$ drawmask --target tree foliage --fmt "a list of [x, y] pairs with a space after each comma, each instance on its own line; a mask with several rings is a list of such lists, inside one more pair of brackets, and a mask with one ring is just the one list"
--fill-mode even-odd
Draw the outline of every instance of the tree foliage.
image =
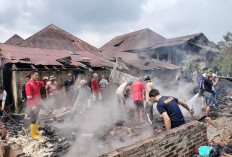
[[232, 33], [230, 32], [227, 33], [227, 34], [223, 36], [224, 40], [224, 41], [219, 42], [218, 44], [222, 51], [222, 52], [218, 57], [214, 58], [213, 63], [212, 61], [211, 67], [213, 67], [217, 66], [219, 68], [222, 75], [228, 75], [232, 76]]

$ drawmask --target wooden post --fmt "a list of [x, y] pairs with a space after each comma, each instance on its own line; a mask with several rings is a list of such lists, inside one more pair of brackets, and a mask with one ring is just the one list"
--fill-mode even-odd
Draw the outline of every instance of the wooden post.
[[160, 60], [160, 56], [158, 51], [156, 54], [157, 58], [157, 60]]
[[15, 113], [18, 113], [19, 112], [18, 109], [19, 100], [18, 102], [19, 98], [18, 100], [19, 96], [19, 71], [12, 71], [12, 81], [11, 79], [12, 88], [13, 100], [15, 108]]
[[168, 55], [168, 63], [169, 63], [173, 62], [171, 60], [171, 52], [169, 50]]

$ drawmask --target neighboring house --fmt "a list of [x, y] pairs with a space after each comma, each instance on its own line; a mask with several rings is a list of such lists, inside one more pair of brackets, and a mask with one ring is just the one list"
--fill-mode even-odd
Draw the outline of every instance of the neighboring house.
[[216, 44], [208, 40], [206, 36], [202, 33], [195, 34], [186, 36], [168, 39], [165, 38], [149, 29], [144, 29], [142, 30], [136, 31], [128, 34], [117, 36], [107, 43], [100, 48], [101, 51], [119, 51], [136, 53], [141, 56], [145, 56], [160, 60], [166, 62], [178, 65], [185, 59], [189, 56], [198, 56], [198, 62], [203, 62], [207, 64], [211, 63], [212, 59], [215, 55], [220, 52]]

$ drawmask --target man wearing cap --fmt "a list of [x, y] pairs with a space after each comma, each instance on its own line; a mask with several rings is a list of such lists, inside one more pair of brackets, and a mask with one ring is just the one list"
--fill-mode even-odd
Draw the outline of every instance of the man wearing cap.
[[57, 94], [58, 88], [58, 83], [56, 82], [56, 78], [52, 75], [51, 74], [49, 81], [49, 83], [48, 81], [45, 88], [47, 97], [48, 98], [52, 96], [55, 96]]
[[149, 96], [150, 91], [153, 89], [154, 89], [154, 85], [151, 81], [149, 76], [147, 74], [144, 78], [144, 80], [146, 83], [146, 104], [145, 111], [145, 115], [149, 123], [152, 124], [153, 120], [153, 104], [152, 100]]
[[133, 82], [134, 81], [129, 80], [129, 81], [123, 83], [117, 88], [116, 93], [118, 98], [118, 102], [121, 107], [124, 112], [125, 110], [125, 98], [127, 94], [127, 93], [131, 86]]
[[204, 77], [203, 84], [202, 83], [203, 89], [203, 93], [205, 100], [206, 106], [207, 104], [206, 111], [206, 115], [208, 118], [210, 111], [211, 107], [215, 105], [216, 104], [216, 100], [215, 100], [213, 87], [216, 87], [220, 79], [220, 77], [218, 77], [214, 83], [212, 80], [212, 78], [213, 74], [211, 69], [208, 69], [206, 72], [206, 77]]
[[93, 101], [96, 102], [97, 100], [101, 101], [102, 99], [102, 97], [99, 83], [98, 74], [96, 73], [93, 74], [93, 79], [91, 80], [91, 84], [93, 96]]
[[137, 120], [139, 119], [140, 122], [144, 122], [143, 117], [144, 119], [144, 102], [143, 102], [146, 97], [145, 87], [143, 82], [141, 82], [141, 78], [137, 78], [137, 79], [132, 85], [133, 100], [136, 108], [136, 112], [135, 113]]

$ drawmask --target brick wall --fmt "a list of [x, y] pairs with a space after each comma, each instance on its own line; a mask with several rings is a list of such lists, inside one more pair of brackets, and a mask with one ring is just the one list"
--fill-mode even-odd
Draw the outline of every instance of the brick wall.
[[207, 131], [205, 126], [201, 123], [197, 121], [193, 121], [193, 122], [188, 123], [179, 127], [162, 133], [155, 137], [152, 137], [142, 141], [136, 143], [130, 146], [118, 149], [116, 151], [106, 154], [104, 154], [98, 157], [188, 157], [192, 155], [194, 151], [195, 147], [196, 147], [207, 144]]

